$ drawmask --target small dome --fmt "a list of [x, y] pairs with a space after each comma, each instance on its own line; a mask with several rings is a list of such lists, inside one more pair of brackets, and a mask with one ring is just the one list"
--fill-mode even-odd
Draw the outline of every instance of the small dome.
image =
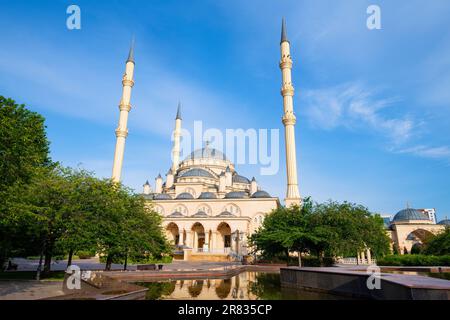
[[393, 221], [396, 222], [400, 221], [417, 220], [423, 220], [430, 221], [429, 216], [421, 211], [415, 209], [409, 208], [400, 211], [394, 216]]
[[198, 198], [199, 199], [217, 199], [217, 198], [216, 194], [215, 194], [211, 192], [202, 192]]
[[187, 192], [185, 192], [180, 194], [175, 198], [178, 199], [194, 199], [194, 197], [192, 196], [193, 195]]
[[232, 177], [232, 181], [235, 183], [239, 183], [250, 184], [250, 180], [247, 178], [243, 176], [236, 174]]
[[441, 225], [450, 226], [450, 219], [445, 219], [441, 221], [437, 224]]
[[254, 198], [271, 198], [270, 194], [265, 191], [261, 191], [263, 190], [259, 191], [258, 191], [254, 193], [251, 197]]
[[227, 211], [225, 211], [223, 212], [216, 216], [219, 217], [234, 217], [235, 215]]
[[178, 212], [174, 212], [167, 216], [170, 217], [183, 217], [183, 214], [182, 213], [177, 211]]
[[194, 217], [208, 217], [208, 214], [203, 211], [200, 211], [198, 212], [191, 216]]
[[213, 174], [206, 170], [199, 168], [194, 168], [183, 172], [178, 176], [179, 178], [186, 177], [200, 177], [215, 178]]
[[220, 151], [216, 149], [207, 147], [203, 147], [205, 148], [194, 150], [189, 156], [185, 158], [185, 160], [198, 159], [204, 158], [222, 160], [227, 160], [226, 156]]
[[247, 196], [246, 192], [240, 191], [236, 192], [230, 192], [225, 195], [225, 198], [228, 199], [233, 199], [246, 198]]
[[162, 193], [164, 194], [158, 194], [154, 195], [154, 200], [172, 200], [172, 197], [168, 194]]

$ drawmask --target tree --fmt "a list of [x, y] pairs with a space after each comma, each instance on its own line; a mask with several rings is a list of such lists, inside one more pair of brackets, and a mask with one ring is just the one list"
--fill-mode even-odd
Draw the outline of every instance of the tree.
[[425, 246], [424, 251], [423, 249], [424, 254], [431, 255], [450, 255], [450, 227], [447, 227], [444, 231], [436, 235], [431, 237], [424, 245]]
[[313, 205], [309, 199], [306, 199], [301, 208], [299, 206], [281, 207], [273, 210], [265, 219], [262, 227], [256, 233], [252, 234], [249, 240], [250, 245], [254, 246], [256, 251], [261, 251], [266, 255], [273, 256], [284, 251], [289, 261], [289, 254], [293, 251], [297, 252], [299, 261], [298, 263], [301, 267], [301, 254], [322, 241], [320, 234], [316, 229], [312, 228], [310, 222]]
[[11, 224], [12, 219], [7, 216], [9, 211], [5, 201], [11, 197], [9, 189], [15, 186], [16, 190], [21, 185], [28, 184], [35, 174], [40, 169], [50, 166], [51, 162], [49, 156], [49, 143], [47, 139], [45, 131], [44, 118], [40, 115], [34, 112], [27, 110], [24, 105], [17, 105], [14, 100], [0, 96], [0, 209], [0, 270], [6, 259], [13, 253], [23, 253], [28, 250], [36, 243], [30, 234], [27, 239], [23, 236], [26, 234], [19, 224], [15, 223]]
[[316, 255], [322, 263], [324, 256], [332, 257], [343, 256], [353, 256], [369, 247], [375, 256], [381, 256], [389, 252], [389, 239], [384, 230], [383, 220], [377, 215], [372, 215], [365, 207], [345, 202], [339, 203], [330, 201], [322, 204], [314, 203], [308, 198], [304, 202], [302, 207], [293, 206], [289, 208], [281, 207], [274, 210], [265, 219], [261, 228], [249, 238], [249, 243], [253, 246], [255, 251], [261, 251], [266, 256], [275, 256], [283, 251], [288, 257], [290, 252], [297, 251], [299, 259], [299, 265], [301, 265], [301, 253], [305, 252]]
[[170, 247], [164, 235], [161, 225], [161, 217], [155, 212], [145, 205], [145, 201], [143, 197], [133, 194], [131, 190], [119, 184], [109, 181], [102, 181], [97, 192], [97, 206], [95, 210], [97, 213], [95, 217], [94, 223], [96, 230], [99, 252], [106, 256], [106, 263], [105, 270], [110, 270], [113, 261], [118, 259], [123, 261], [132, 256], [135, 260], [146, 257], [159, 257], [164, 253], [169, 251]]
[[27, 110], [24, 105], [17, 105], [14, 100], [0, 96], [0, 191], [4, 191], [8, 187], [18, 182], [27, 183], [33, 175], [36, 167], [44, 167], [50, 165], [49, 150], [49, 143], [47, 139], [45, 131], [44, 118], [37, 113]]
[[366, 208], [362, 206], [346, 202], [340, 203], [330, 201], [325, 203], [316, 205], [314, 214], [316, 217], [315, 225], [320, 225], [325, 231], [324, 233], [326, 240], [324, 248], [328, 256], [354, 256], [359, 252], [364, 251], [369, 247], [375, 256], [381, 256], [389, 252], [389, 238], [385, 232], [382, 218], [378, 215], [374, 215]]

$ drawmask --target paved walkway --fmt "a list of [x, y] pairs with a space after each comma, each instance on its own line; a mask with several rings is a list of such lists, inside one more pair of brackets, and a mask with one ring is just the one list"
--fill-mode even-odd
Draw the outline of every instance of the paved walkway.
[[[41, 299], [60, 296], [64, 294], [62, 289], [63, 281], [55, 281], [15, 280], [0, 280], [0, 300], [30, 300]], [[175, 261], [169, 264], [164, 264], [163, 270], [168, 271], [192, 271], [215, 270], [222, 270], [232, 268], [240, 263], [220, 262], [195, 262]], [[79, 266], [81, 270], [104, 270], [105, 264], [99, 262], [98, 258], [81, 260], [73, 260], [73, 265]], [[18, 271], [36, 271], [39, 261], [19, 258], [12, 261], [18, 265]], [[52, 271], [64, 271], [67, 266], [67, 260], [62, 261], [53, 261], [51, 267]], [[112, 270], [123, 270], [123, 265], [113, 263]], [[126, 269], [131, 271], [136, 270], [136, 265], [131, 265]]]
[[12, 281], [4, 280], [6, 281], [0, 281], [0, 300], [34, 300], [63, 295], [64, 293], [62, 289], [63, 281], [36, 281], [32, 280], [26, 281], [20, 281], [16, 280]]
[[[236, 265], [241, 263], [231, 262], [192, 262], [175, 260], [169, 264], [164, 264], [163, 270], [207, 270]], [[106, 264], [100, 263], [98, 258], [92, 258], [90, 259], [83, 259], [73, 260], [71, 264], [79, 266], [81, 270], [104, 270]], [[15, 258], [12, 262], [18, 265], [18, 271], [36, 271], [39, 264], [39, 260], [30, 260], [21, 258]], [[53, 261], [51, 267], [51, 271], [64, 271], [67, 267], [67, 260], [61, 260], [59, 261]], [[112, 270], [123, 270], [123, 264], [112, 264]], [[128, 265], [126, 270], [132, 271], [136, 270], [136, 265]]]

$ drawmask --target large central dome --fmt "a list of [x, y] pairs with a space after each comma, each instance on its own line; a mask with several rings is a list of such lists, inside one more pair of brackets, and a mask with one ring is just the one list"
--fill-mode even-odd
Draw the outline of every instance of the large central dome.
[[209, 159], [225, 160], [226, 161], [228, 160], [224, 154], [220, 151], [216, 149], [207, 147], [203, 147], [205, 148], [194, 150], [190, 155], [185, 158], [185, 160], [200, 159], [204, 158]]

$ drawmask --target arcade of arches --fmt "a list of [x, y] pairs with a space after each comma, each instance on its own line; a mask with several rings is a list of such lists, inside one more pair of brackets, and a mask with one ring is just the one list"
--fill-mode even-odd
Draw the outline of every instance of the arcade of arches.
[[[191, 248], [196, 252], [223, 254], [227, 254], [231, 252], [242, 255], [247, 254], [246, 240], [248, 234], [243, 226], [238, 223], [232, 223], [221, 221], [194, 222], [182, 221], [168, 222], [165, 227], [166, 236], [171, 243], [181, 248]], [[243, 228], [240, 231], [239, 227]]]

